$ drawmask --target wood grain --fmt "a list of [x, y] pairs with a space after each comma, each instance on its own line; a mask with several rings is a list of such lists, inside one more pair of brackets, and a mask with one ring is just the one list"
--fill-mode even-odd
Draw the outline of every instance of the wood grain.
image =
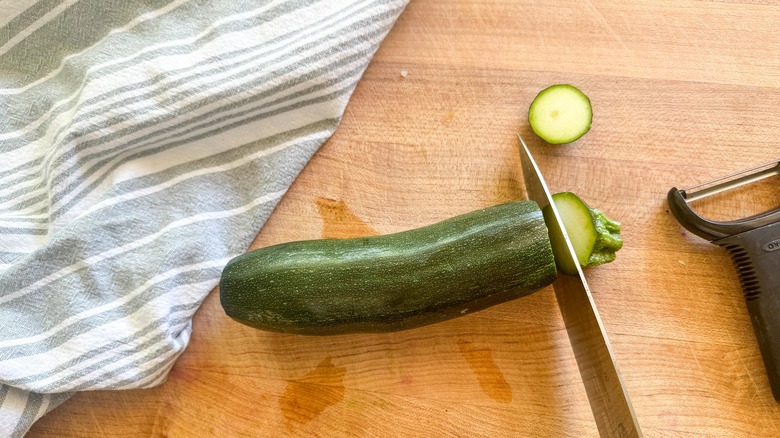
[[[351, 100], [338, 131], [311, 161], [259, 234], [253, 248], [297, 239], [395, 232], [524, 196], [514, 135], [523, 133], [554, 191], [572, 190], [622, 223], [625, 245], [616, 262], [586, 273], [645, 436], [780, 436], [780, 405], [772, 398], [736, 275], [723, 250], [683, 231], [666, 209], [665, 194], [672, 186], [685, 187], [780, 157], [780, 5], [767, 1], [586, 1], [412, 0], [370, 65]], [[266, 333], [241, 326], [224, 316], [214, 290], [195, 317], [192, 341], [163, 385], [149, 390], [80, 393], [36, 423], [30, 437], [127, 436], [340, 436], [593, 436], [597, 433], [551, 288], [527, 297], [447, 322], [400, 333], [313, 338]], [[524, 116], [536, 92], [557, 81], [575, 84], [591, 97], [595, 112], [592, 130], [574, 145], [553, 147], [542, 144], [531, 134]], [[712, 216], [738, 218], [756, 209], [780, 205], [780, 186], [775, 179], [733, 198], [720, 198], [700, 205]]]

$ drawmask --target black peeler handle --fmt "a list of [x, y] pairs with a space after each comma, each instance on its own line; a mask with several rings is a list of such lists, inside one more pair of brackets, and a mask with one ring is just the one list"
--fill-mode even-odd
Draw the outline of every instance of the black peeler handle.
[[749, 314], [759, 345], [773, 395], [776, 401], [780, 401], [780, 222], [712, 242], [723, 247], [728, 251], [737, 270], [745, 297]]
[[722, 222], [711, 221], [703, 218], [691, 210], [684, 197], [685, 192], [674, 188], [669, 191], [667, 198], [671, 211], [676, 218], [687, 230], [724, 248], [728, 251], [739, 276], [751, 320], [758, 342], [774, 398], [780, 403], [780, 208], [736, 221]]

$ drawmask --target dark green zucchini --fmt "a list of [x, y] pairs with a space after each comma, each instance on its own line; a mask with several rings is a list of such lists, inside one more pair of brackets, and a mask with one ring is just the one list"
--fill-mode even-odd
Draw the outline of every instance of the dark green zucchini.
[[361, 332], [390, 332], [436, 323], [530, 294], [552, 283], [556, 276], [556, 266], [546, 225], [538, 205], [531, 201], [517, 201], [482, 209], [424, 227], [389, 235], [344, 239], [327, 239], [291, 242], [258, 249], [234, 258], [224, 269], [220, 283], [220, 301], [227, 315], [241, 323], [264, 330], [311, 335], [326, 335]]

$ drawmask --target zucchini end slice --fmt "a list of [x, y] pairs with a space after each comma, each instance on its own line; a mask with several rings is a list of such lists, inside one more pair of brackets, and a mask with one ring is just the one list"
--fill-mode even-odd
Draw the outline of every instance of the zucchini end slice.
[[[553, 200], [566, 230], [580, 266], [585, 267], [607, 263], [615, 260], [617, 251], [622, 248], [623, 243], [620, 234], [620, 224], [607, 218], [600, 210], [592, 209], [574, 193], [567, 192], [553, 194]], [[544, 218], [549, 230], [551, 243], [556, 262], [560, 271], [569, 275], [577, 275], [577, 267], [571, 262], [563, 235], [557, 223], [552, 217], [552, 209], [548, 206], [543, 209]]]

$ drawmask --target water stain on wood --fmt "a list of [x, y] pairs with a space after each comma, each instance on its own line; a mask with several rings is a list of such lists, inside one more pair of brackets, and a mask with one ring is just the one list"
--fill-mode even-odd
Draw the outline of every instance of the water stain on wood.
[[343, 383], [343, 379], [346, 372], [345, 368], [335, 366], [331, 361], [331, 357], [327, 357], [313, 370], [303, 377], [288, 382], [287, 386], [279, 402], [282, 413], [285, 419], [285, 426], [288, 431], [294, 430], [296, 426], [305, 425], [319, 416], [325, 409], [342, 401], [345, 390]]
[[512, 400], [512, 390], [501, 371], [496, 364], [492, 357], [492, 350], [485, 348], [480, 348], [468, 341], [462, 339], [457, 341], [460, 352], [478, 379], [481, 389], [490, 397], [496, 401], [502, 403], [510, 403]]
[[350, 210], [344, 201], [321, 197], [316, 199], [316, 204], [320, 215], [323, 221], [322, 238], [344, 238], [359, 237], [371, 235], [377, 235], [378, 233]]

